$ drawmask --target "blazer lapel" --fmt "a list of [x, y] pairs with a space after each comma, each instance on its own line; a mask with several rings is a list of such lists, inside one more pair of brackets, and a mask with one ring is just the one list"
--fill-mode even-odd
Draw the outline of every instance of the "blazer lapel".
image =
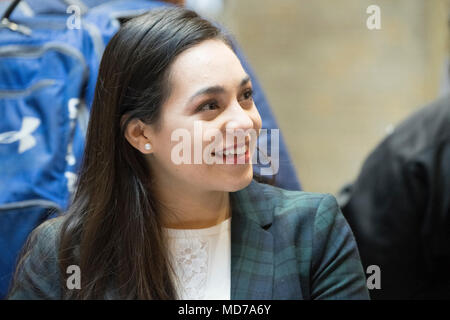
[[273, 236], [271, 232], [267, 230], [270, 226], [272, 222], [272, 210], [269, 202], [264, 197], [264, 193], [258, 192], [258, 185], [253, 182], [248, 187], [234, 193], [230, 193], [230, 198], [232, 202], [231, 237], [231, 300], [272, 299], [274, 271], [274, 245]]

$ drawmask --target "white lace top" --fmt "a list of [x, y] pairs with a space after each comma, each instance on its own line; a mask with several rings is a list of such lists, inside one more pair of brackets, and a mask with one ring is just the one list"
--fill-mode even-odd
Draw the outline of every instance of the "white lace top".
[[231, 217], [219, 224], [208, 228], [196, 229], [175, 229], [165, 228], [169, 239], [169, 246], [175, 262], [174, 266], [176, 274], [179, 279], [177, 287], [177, 291], [182, 300], [202, 300], [206, 299], [215, 300], [230, 300], [231, 239], [230, 230]]

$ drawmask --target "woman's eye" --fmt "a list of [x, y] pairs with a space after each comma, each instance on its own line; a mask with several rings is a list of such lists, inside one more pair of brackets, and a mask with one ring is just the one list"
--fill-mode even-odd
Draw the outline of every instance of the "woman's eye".
[[220, 107], [216, 104], [218, 103], [213, 102], [209, 102], [207, 103], [202, 105], [196, 110], [201, 111], [205, 111], [214, 110]]
[[243, 96], [244, 96], [244, 99], [251, 99], [253, 95], [253, 91], [254, 90], [250, 89], [246, 91]]

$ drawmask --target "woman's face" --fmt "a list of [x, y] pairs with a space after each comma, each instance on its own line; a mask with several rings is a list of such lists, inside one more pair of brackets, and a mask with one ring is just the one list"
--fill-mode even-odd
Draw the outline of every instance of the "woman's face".
[[[252, 99], [252, 87], [250, 79], [233, 51], [221, 40], [207, 40], [181, 53], [174, 61], [170, 69], [170, 95], [162, 107], [161, 117], [157, 129], [149, 125], [147, 134], [152, 146], [152, 151], [147, 157], [154, 177], [165, 186], [175, 186], [182, 185], [209, 191], [237, 191], [247, 186], [253, 178], [252, 158], [255, 150], [257, 136], [261, 127], [261, 118]], [[229, 152], [230, 148], [234, 150], [235, 155]]]

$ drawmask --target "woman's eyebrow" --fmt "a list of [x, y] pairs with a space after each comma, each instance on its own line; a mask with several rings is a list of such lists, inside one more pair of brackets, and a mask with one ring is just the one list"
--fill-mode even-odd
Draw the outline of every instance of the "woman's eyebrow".
[[[213, 86], [201, 89], [194, 94], [194, 95], [190, 97], [187, 104], [188, 104], [195, 98], [200, 95], [209, 94], [217, 94], [225, 92], [225, 88], [222, 86], [216, 85], [218, 86]], [[247, 74], [241, 81], [239, 85], [239, 87], [243, 87], [245, 85], [250, 81], [250, 78]]]

